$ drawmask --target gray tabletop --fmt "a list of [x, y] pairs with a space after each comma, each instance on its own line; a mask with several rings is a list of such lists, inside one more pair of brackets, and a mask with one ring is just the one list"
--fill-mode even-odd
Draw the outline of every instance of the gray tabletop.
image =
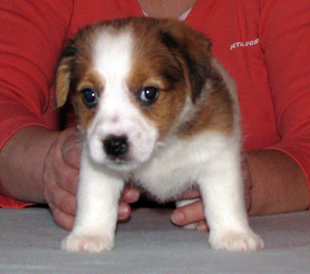
[[118, 225], [115, 249], [111, 252], [99, 254], [79, 254], [71, 253], [60, 250], [60, 243], [62, 239], [68, 232], [58, 227], [54, 222], [48, 209], [42, 208], [29, 208], [20, 210], [0, 209], [0, 273], [72, 273], [76, 274], [83, 273], [128, 273], [137, 274], [174, 273], [178, 274], [187, 273], [260, 273], [264, 274], [289, 273], [310, 273], [310, 211], [303, 212], [250, 218], [250, 222], [254, 230], [262, 236], [266, 245], [265, 249], [257, 252], [250, 252], [240, 253], [236, 252], [214, 251], [207, 243], [207, 233], [187, 230], [176, 227], [170, 222], [171, 210], [142, 208], [134, 211], [129, 222]]

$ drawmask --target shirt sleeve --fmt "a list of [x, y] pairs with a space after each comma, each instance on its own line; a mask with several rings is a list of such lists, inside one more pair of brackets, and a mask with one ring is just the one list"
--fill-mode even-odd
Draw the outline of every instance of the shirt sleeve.
[[[31, 125], [38, 125], [50, 128], [57, 127], [50, 121], [44, 121], [44, 115], [50, 113], [54, 98], [53, 91], [54, 74], [56, 66], [64, 41], [69, 24], [73, 7], [72, 0], [43, 0], [37, 1], [15, 0], [13, 1], [0, 1], [0, 120], [0, 151], [8, 139], [21, 128]], [[0, 196], [0, 206], [5, 207], [21, 207], [27, 204], [16, 201], [4, 196]]]
[[21, 201], [16, 200], [9, 197], [3, 196], [5, 195], [0, 195], [0, 207], [4, 208], [19, 209], [29, 206], [33, 205], [33, 203], [29, 203]]
[[303, 170], [309, 182], [310, 180], [310, 45], [310, 2], [307, 0], [277, 0], [267, 1], [262, 10], [261, 17], [260, 35], [262, 38], [262, 45], [265, 52], [265, 58], [276, 116], [278, 131], [282, 138], [280, 143], [269, 148], [280, 150], [286, 153], [295, 159], [299, 164]]

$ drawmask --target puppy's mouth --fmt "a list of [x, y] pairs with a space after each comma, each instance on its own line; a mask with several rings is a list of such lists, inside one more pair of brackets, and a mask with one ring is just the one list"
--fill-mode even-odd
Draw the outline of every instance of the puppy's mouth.
[[128, 158], [130, 157], [121, 158], [115, 157], [111, 157], [109, 156], [107, 161], [108, 163], [108, 165], [114, 165], [119, 166], [130, 165], [132, 162], [133, 161]]
[[117, 158], [111, 159], [111, 157], [108, 157], [105, 164], [109, 169], [117, 171], [126, 171], [124, 172], [132, 171], [137, 168], [140, 164], [137, 162], [128, 158], [129, 159], [123, 159]]

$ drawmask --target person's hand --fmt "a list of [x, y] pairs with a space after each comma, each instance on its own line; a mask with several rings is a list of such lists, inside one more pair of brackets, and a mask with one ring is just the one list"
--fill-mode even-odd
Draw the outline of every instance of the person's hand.
[[51, 210], [55, 221], [57, 224], [66, 229], [71, 230], [73, 226], [76, 210], [76, 200], [77, 186], [79, 174], [79, 165], [81, 150], [81, 148], [78, 141], [77, 132], [73, 127], [60, 133], [55, 141], [51, 146], [46, 156], [44, 163], [43, 179], [44, 195], [45, 199]]
[[[178, 226], [182, 226], [183, 227], [188, 226], [193, 227], [200, 231], [206, 231], [209, 229], [205, 218], [203, 202], [200, 198], [200, 194], [198, 190], [191, 190], [180, 198], [180, 200], [193, 200], [194, 202], [178, 208], [174, 210], [171, 218], [173, 223]], [[245, 199], [246, 207], [247, 211], [249, 212], [251, 205], [252, 200], [251, 193], [252, 183], [247, 160], [245, 157], [242, 165], [244, 182], [243, 183]]]
[[[62, 227], [70, 231], [73, 227], [77, 205], [76, 197], [79, 173], [81, 148], [78, 138], [78, 132], [73, 127], [60, 133], [58, 137], [51, 146], [46, 156], [44, 163], [43, 181], [44, 189], [44, 197], [52, 212], [55, 222]], [[120, 203], [119, 212], [119, 220], [124, 220], [130, 217], [131, 211], [129, 204], [138, 200], [139, 198], [139, 193], [137, 189], [126, 188], [123, 193]]]

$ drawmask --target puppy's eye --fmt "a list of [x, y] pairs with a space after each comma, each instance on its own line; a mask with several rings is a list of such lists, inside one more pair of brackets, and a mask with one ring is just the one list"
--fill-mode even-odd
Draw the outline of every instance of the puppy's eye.
[[158, 97], [159, 93], [159, 89], [151, 86], [143, 88], [140, 92], [140, 96], [139, 100], [144, 103], [149, 104], [151, 104], [155, 102]]
[[98, 103], [98, 92], [95, 90], [90, 88], [86, 88], [81, 91], [82, 97], [84, 104], [88, 107], [95, 107]]

